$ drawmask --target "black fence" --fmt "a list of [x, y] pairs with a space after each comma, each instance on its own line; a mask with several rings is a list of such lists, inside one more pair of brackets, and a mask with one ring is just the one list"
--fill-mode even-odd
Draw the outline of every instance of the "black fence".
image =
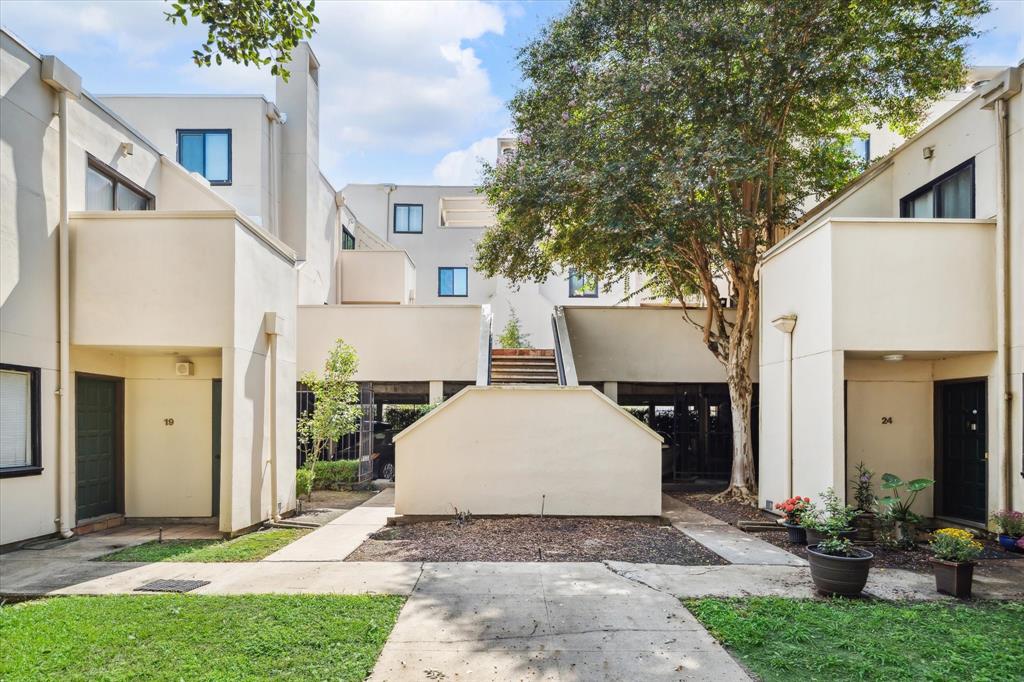
[[[370, 402], [362, 405], [364, 415], [357, 430], [351, 434], [346, 434], [338, 441], [332, 441], [320, 459], [324, 461], [351, 460], [360, 460], [362, 455], [368, 456], [372, 432], [374, 408], [371, 394], [361, 390], [361, 403], [368, 394]], [[315, 403], [314, 394], [303, 385], [298, 383], [296, 398], [296, 414], [299, 419], [312, 411]], [[312, 449], [312, 443], [303, 439], [301, 435], [297, 433], [296, 466], [301, 467], [305, 464], [307, 457]]]

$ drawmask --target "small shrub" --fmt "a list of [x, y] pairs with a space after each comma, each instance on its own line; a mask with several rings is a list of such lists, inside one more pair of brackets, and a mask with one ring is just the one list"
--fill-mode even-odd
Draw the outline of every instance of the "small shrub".
[[329, 489], [339, 486], [358, 482], [359, 460], [340, 460], [338, 461], [317, 461], [314, 465], [314, 470], [313, 488], [318, 490]]
[[868, 469], [862, 461], [856, 467], [857, 477], [850, 481], [854, 486], [854, 496], [857, 508], [862, 511], [869, 512], [873, 510], [877, 498], [873, 492], [873, 484], [874, 472]]
[[384, 421], [389, 424], [396, 432], [403, 430], [438, 406], [439, 402], [430, 404], [410, 405], [389, 405], [384, 407]]
[[308, 495], [312, 489], [314, 478], [314, 472], [306, 467], [303, 467], [296, 470], [296, 492], [297, 496], [302, 495]]
[[803, 515], [813, 509], [811, 505], [809, 497], [803, 497], [795, 496], [775, 505], [775, 509], [782, 511], [786, 522], [793, 524], [800, 524]]
[[1024, 513], [1012, 510], [1001, 510], [992, 515], [992, 520], [999, 528], [1001, 533], [1013, 537], [1019, 537], [1024, 536]]

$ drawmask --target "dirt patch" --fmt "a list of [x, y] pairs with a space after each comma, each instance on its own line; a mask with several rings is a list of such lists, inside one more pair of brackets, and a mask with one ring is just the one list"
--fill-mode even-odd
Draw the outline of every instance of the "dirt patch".
[[733, 501], [725, 502], [713, 502], [710, 498], [716, 493], [710, 492], [668, 492], [670, 496], [680, 500], [704, 513], [733, 525], [741, 520], [756, 521], [774, 521], [779, 518], [754, 506]]
[[721, 565], [729, 563], [672, 527], [619, 519], [512, 517], [489, 519], [476, 519], [460, 524], [452, 520], [426, 522], [386, 528], [376, 533], [348, 557], [345, 561], [420, 561], [449, 562], [454, 561], [571, 562], [615, 561], [685, 565]]
[[[749, 505], [733, 502], [711, 502], [712, 493], [690, 492], [673, 492], [669, 494], [704, 513], [736, 526], [739, 520], [762, 521], [776, 521], [779, 517]], [[932, 566], [929, 561], [931, 554], [924, 543], [911, 550], [896, 549], [876, 544], [862, 546], [874, 554], [873, 567], [901, 569], [924, 573], [932, 573]], [[975, 570], [984, 575], [989, 569], [996, 569], [1019, 560], [1017, 555], [1005, 553], [995, 541], [983, 540], [984, 551]], [[806, 546], [788, 542], [788, 535], [785, 531], [755, 532], [755, 536], [803, 558], [807, 557]]]
[[312, 499], [308, 501], [304, 495], [300, 500], [304, 509], [313, 509], [317, 508], [349, 510], [361, 504], [379, 492], [375, 490], [313, 490]]

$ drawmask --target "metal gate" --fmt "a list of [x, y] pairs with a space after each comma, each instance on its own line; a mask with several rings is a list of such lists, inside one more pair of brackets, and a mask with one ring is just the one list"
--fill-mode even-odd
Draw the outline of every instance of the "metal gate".
[[[358, 478], [359, 482], [366, 482], [372, 479], [372, 463], [371, 458], [373, 445], [375, 404], [372, 383], [360, 383], [359, 402], [362, 413], [357, 429], [351, 433], [343, 435], [339, 441], [331, 443], [321, 459], [325, 461], [348, 460], [359, 460]], [[301, 382], [297, 386], [296, 415], [300, 418], [314, 409], [315, 397]], [[300, 468], [304, 465], [312, 445], [304, 441], [297, 434], [296, 451], [296, 466]]]

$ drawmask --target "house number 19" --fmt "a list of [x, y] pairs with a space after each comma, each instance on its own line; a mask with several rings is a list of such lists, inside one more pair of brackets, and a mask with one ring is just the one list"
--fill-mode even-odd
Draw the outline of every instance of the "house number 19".
[[173, 426], [174, 424], [174, 419], [172, 418], [165, 418], [164, 421], [165, 426]]

